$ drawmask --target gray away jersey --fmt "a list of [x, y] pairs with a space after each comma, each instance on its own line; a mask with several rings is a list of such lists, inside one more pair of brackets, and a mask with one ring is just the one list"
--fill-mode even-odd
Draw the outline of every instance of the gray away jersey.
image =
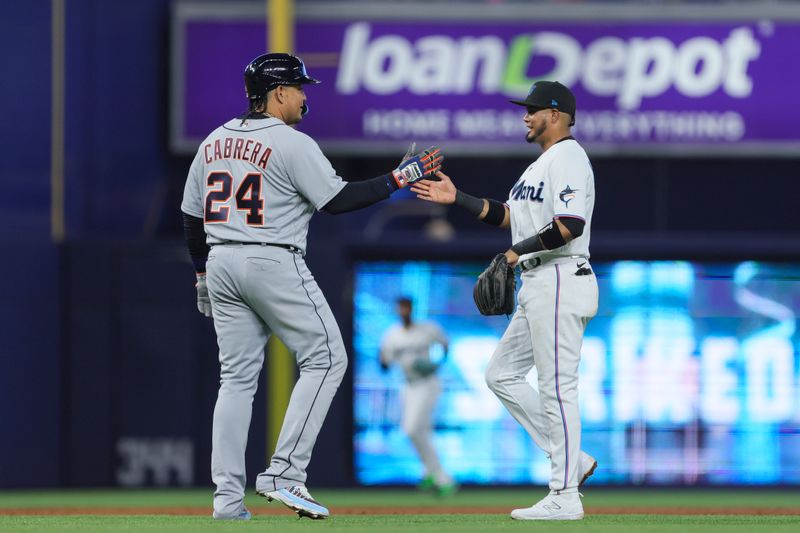
[[582, 235], [557, 249], [522, 255], [520, 261], [533, 257], [541, 257], [542, 261], [564, 256], [582, 256], [588, 258], [595, 193], [593, 171], [587, 155], [578, 142], [571, 138], [554, 144], [529, 166], [511, 189], [507, 205], [509, 205], [513, 245], [535, 235], [555, 217], [572, 217], [584, 220], [585, 224]]
[[314, 210], [321, 210], [345, 185], [313, 139], [275, 118], [253, 120], [234, 119], [213, 131], [201, 144], [188, 173], [181, 209], [187, 214], [203, 219], [208, 243], [213, 244], [226, 241], [247, 242], [260, 242], [291, 245], [305, 251], [309, 223]]

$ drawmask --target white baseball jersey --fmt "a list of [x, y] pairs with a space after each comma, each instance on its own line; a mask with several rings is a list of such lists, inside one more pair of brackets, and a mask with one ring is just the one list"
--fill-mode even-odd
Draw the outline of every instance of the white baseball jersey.
[[[486, 383], [551, 460], [550, 490], [575, 492], [594, 461], [581, 450], [581, 424], [578, 403], [578, 374], [582, 340], [586, 325], [597, 312], [598, 296], [597, 281], [588, 264], [590, 231], [594, 203], [594, 181], [592, 168], [584, 151], [575, 140], [568, 138], [549, 147], [523, 174], [512, 189], [508, 202], [511, 218], [512, 239], [515, 244], [533, 236], [555, 217], [573, 217], [585, 220], [583, 235], [554, 250], [523, 255], [521, 260], [540, 256], [542, 263], [521, 273], [522, 285], [517, 295], [517, 309], [486, 370]], [[538, 392], [532, 388], [525, 378], [535, 365], [538, 370]], [[576, 259], [553, 260], [572, 256]]]
[[381, 351], [387, 356], [387, 362], [398, 363], [408, 380], [413, 380], [421, 377], [413, 368], [414, 361], [420, 359], [430, 361], [430, 348], [432, 344], [447, 344], [447, 339], [439, 325], [432, 322], [414, 322], [407, 328], [402, 324], [395, 325], [388, 330], [381, 341]]
[[305, 251], [309, 222], [314, 210], [321, 210], [345, 185], [313, 139], [276, 118], [257, 120], [234, 119], [219, 127], [203, 141], [191, 166], [184, 193], [181, 211], [204, 220], [208, 243], [237, 242], [260, 242], [291, 245]]
[[584, 220], [585, 225], [581, 236], [552, 251], [544, 251], [522, 255], [520, 261], [539, 256], [543, 262], [556, 257], [571, 256], [589, 257], [590, 230], [595, 196], [593, 171], [587, 155], [578, 142], [571, 138], [555, 143], [526, 169], [510, 191], [508, 202], [512, 235], [512, 245], [534, 236], [555, 217], [572, 217]]

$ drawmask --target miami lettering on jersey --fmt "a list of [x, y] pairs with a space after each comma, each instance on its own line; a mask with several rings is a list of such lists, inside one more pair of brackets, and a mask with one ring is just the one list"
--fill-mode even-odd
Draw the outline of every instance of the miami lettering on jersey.
[[538, 185], [539, 186], [527, 185], [524, 180], [520, 180], [512, 189], [511, 194], [512, 200], [528, 200], [534, 202], [543, 202], [542, 194], [544, 187], [544, 182], [540, 181]]
[[217, 139], [204, 145], [203, 150], [205, 158], [205, 163], [209, 164], [216, 160], [223, 159], [235, 159], [247, 161], [266, 170], [267, 163], [271, 154], [272, 150], [267, 148], [262, 151], [263, 144], [253, 139], [245, 139], [241, 137], [226, 137]]
[[[512, 234], [512, 243], [517, 243], [531, 237], [552, 221], [554, 217], [578, 217], [585, 221], [583, 234], [555, 250], [535, 253], [544, 260], [554, 257], [573, 255], [587, 257], [591, 231], [591, 220], [594, 204], [594, 177], [590, 162], [583, 148], [573, 139], [567, 139], [553, 145], [539, 156], [523, 173], [509, 192], [508, 204], [509, 208]], [[523, 261], [529, 257], [523, 256]]]

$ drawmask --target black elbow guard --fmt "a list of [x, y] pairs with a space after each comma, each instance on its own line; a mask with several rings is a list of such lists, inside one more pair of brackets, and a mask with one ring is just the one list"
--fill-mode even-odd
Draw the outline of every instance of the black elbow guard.
[[552, 250], [565, 245], [566, 241], [562, 235], [557, 225], [553, 222], [551, 222], [538, 234], [546, 250]]
[[519, 255], [538, 252], [544, 250], [552, 250], [560, 247], [566, 244], [566, 241], [562, 235], [557, 225], [553, 221], [546, 226], [537, 234], [529, 238], [515, 244], [510, 248]]
[[558, 221], [566, 227], [574, 239], [582, 235], [585, 225], [585, 221], [579, 218], [571, 217], [559, 217]]

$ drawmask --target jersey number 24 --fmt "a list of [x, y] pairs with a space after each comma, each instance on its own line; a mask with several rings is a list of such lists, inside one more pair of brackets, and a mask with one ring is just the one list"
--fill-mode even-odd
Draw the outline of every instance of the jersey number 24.
[[[230, 208], [228, 203], [232, 196], [234, 180], [231, 174], [226, 171], [217, 171], [209, 174], [207, 178], [207, 192], [205, 202], [205, 223], [225, 223], [229, 222]], [[237, 210], [246, 212], [246, 223], [250, 226], [262, 226], [264, 222], [263, 212], [264, 208], [264, 201], [261, 195], [261, 173], [247, 173], [235, 193], [235, 202]]]

